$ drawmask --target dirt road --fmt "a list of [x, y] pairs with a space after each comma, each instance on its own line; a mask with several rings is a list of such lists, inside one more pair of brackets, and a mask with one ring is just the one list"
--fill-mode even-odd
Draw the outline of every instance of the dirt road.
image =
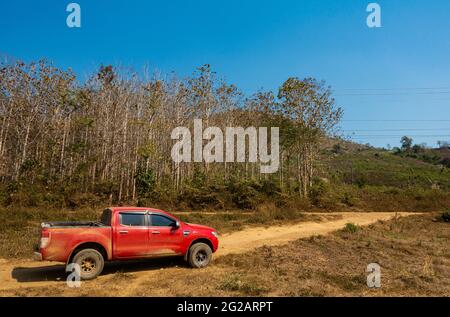
[[[315, 235], [323, 235], [342, 228], [348, 223], [353, 223], [362, 226], [371, 224], [379, 220], [388, 220], [396, 215], [388, 212], [384, 213], [379, 212], [369, 213], [353, 213], [328, 213], [325, 215], [339, 215], [343, 217], [338, 220], [319, 222], [304, 222], [293, 225], [285, 226], [273, 226], [265, 228], [250, 228], [222, 236], [220, 240], [222, 246], [218, 251], [216, 256], [224, 255], [232, 253], [240, 253], [265, 245], [271, 246], [283, 244], [290, 241]], [[408, 213], [399, 213], [398, 215], [402, 216], [409, 215]]]
[[[242, 253], [264, 245], [280, 245], [301, 238], [309, 237], [315, 235], [324, 235], [344, 227], [346, 223], [352, 223], [362, 226], [371, 224], [379, 220], [388, 220], [396, 216], [407, 216], [411, 213], [382, 213], [378, 212], [368, 213], [351, 213], [332, 213], [341, 216], [339, 220], [329, 220], [321, 222], [303, 222], [292, 225], [248, 228], [244, 230], [224, 235], [220, 238], [220, 247], [215, 256], [216, 258], [231, 253]], [[68, 288], [64, 282], [65, 280], [64, 266], [49, 262], [38, 262], [30, 260], [10, 260], [0, 259], [0, 296], [23, 295], [23, 290], [32, 289], [36, 291], [29, 294], [41, 295], [39, 289], [46, 290], [45, 295], [52, 289], [56, 290], [54, 295], [73, 295], [74, 289]], [[111, 279], [111, 275], [119, 271], [127, 272], [127, 276], [131, 274], [133, 279], [115, 280], [116, 286], [123, 282], [123, 287], [117, 288], [121, 291], [113, 292], [109, 295], [136, 295], [133, 291], [140, 278], [151, 278], [162, 270], [171, 271], [175, 274], [182, 274], [190, 269], [184, 267], [178, 262], [171, 260], [152, 260], [136, 263], [112, 263], [106, 266], [103, 275], [93, 281], [84, 282], [91, 288], [103, 288], [106, 281]]]

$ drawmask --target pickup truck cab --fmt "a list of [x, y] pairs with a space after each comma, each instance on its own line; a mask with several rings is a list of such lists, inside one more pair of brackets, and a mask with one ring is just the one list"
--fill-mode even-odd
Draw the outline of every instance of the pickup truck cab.
[[102, 272], [105, 261], [137, 259], [153, 257], [182, 256], [193, 268], [201, 268], [206, 266], [211, 262], [212, 254], [218, 249], [218, 234], [214, 229], [206, 226], [185, 223], [164, 211], [150, 208], [134, 207], [111, 207], [104, 210], [99, 222], [49, 222], [41, 224], [42, 230], [38, 250], [34, 256], [39, 260], [53, 261], [78, 264], [80, 268], [81, 279], [86, 280], [95, 278]]

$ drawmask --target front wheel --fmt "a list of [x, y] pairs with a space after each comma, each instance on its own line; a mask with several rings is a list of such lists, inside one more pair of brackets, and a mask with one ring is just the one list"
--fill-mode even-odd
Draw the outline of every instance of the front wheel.
[[78, 264], [80, 268], [80, 276], [81, 280], [90, 280], [95, 278], [102, 272], [104, 265], [104, 259], [101, 253], [94, 249], [83, 249], [77, 253], [74, 257], [72, 262]]
[[212, 256], [212, 251], [210, 247], [206, 244], [204, 243], [197, 243], [190, 247], [189, 251], [188, 262], [191, 267], [196, 268], [201, 268], [205, 267], [210, 263]]

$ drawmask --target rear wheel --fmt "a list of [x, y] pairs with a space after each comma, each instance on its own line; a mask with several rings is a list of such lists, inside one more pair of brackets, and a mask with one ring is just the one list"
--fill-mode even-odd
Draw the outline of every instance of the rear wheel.
[[101, 253], [94, 249], [83, 249], [76, 254], [73, 259], [72, 263], [78, 264], [80, 267], [80, 278], [83, 280], [90, 280], [95, 278], [102, 272], [104, 265], [104, 259]]
[[210, 263], [212, 256], [212, 251], [210, 247], [206, 244], [204, 243], [197, 243], [190, 247], [189, 251], [188, 262], [191, 267], [196, 268], [201, 268], [205, 267]]

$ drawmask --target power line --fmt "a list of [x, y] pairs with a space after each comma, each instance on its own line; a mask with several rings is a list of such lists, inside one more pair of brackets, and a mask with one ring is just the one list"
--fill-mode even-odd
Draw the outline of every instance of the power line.
[[[366, 138], [400, 138], [404, 136], [405, 135], [352, 135], [347, 137], [351, 138], [355, 138], [357, 139]], [[415, 138], [450, 138], [450, 135], [407, 135], [408, 137]]]
[[[385, 135], [375, 134], [371, 134], [369, 135], [355, 135], [353, 136], [361, 137], [365, 137], [376, 136], [374, 137], [381, 136], [385, 136], [394, 137], [399, 136], [401, 137], [405, 135]], [[450, 135], [428, 135], [422, 134], [424, 135], [407, 135], [409, 136], [413, 136], [418, 137], [427, 136], [431, 137], [434, 136], [438, 137], [441, 136], [445, 137], [450, 136]]]
[[450, 129], [446, 128], [425, 129], [423, 129], [407, 128], [405, 129], [375, 129], [357, 130], [359, 129], [351, 130], [340, 130], [343, 132], [385, 132], [404, 131], [450, 131]]
[[[411, 99], [384, 99], [380, 100], [377, 100], [378, 103], [382, 105], [386, 103], [410, 103], [411, 101]], [[448, 98], [433, 98], [427, 97], [426, 102], [428, 102], [427, 106], [432, 105], [437, 105], [436, 103], [441, 101], [446, 103], [446, 102], [450, 101], [450, 99]]]
[[435, 95], [450, 94], [450, 91], [447, 91], [443, 92], [416, 92], [408, 93], [404, 92], [396, 93], [357, 93], [339, 94], [335, 94], [335, 96], [401, 96], [420, 95]]
[[444, 119], [358, 119], [354, 120], [342, 120], [342, 122], [450, 122], [450, 120]]
[[398, 87], [396, 88], [341, 88], [343, 89], [336, 88], [335, 91], [384, 91], [405, 90], [450, 90], [450, 87]]

